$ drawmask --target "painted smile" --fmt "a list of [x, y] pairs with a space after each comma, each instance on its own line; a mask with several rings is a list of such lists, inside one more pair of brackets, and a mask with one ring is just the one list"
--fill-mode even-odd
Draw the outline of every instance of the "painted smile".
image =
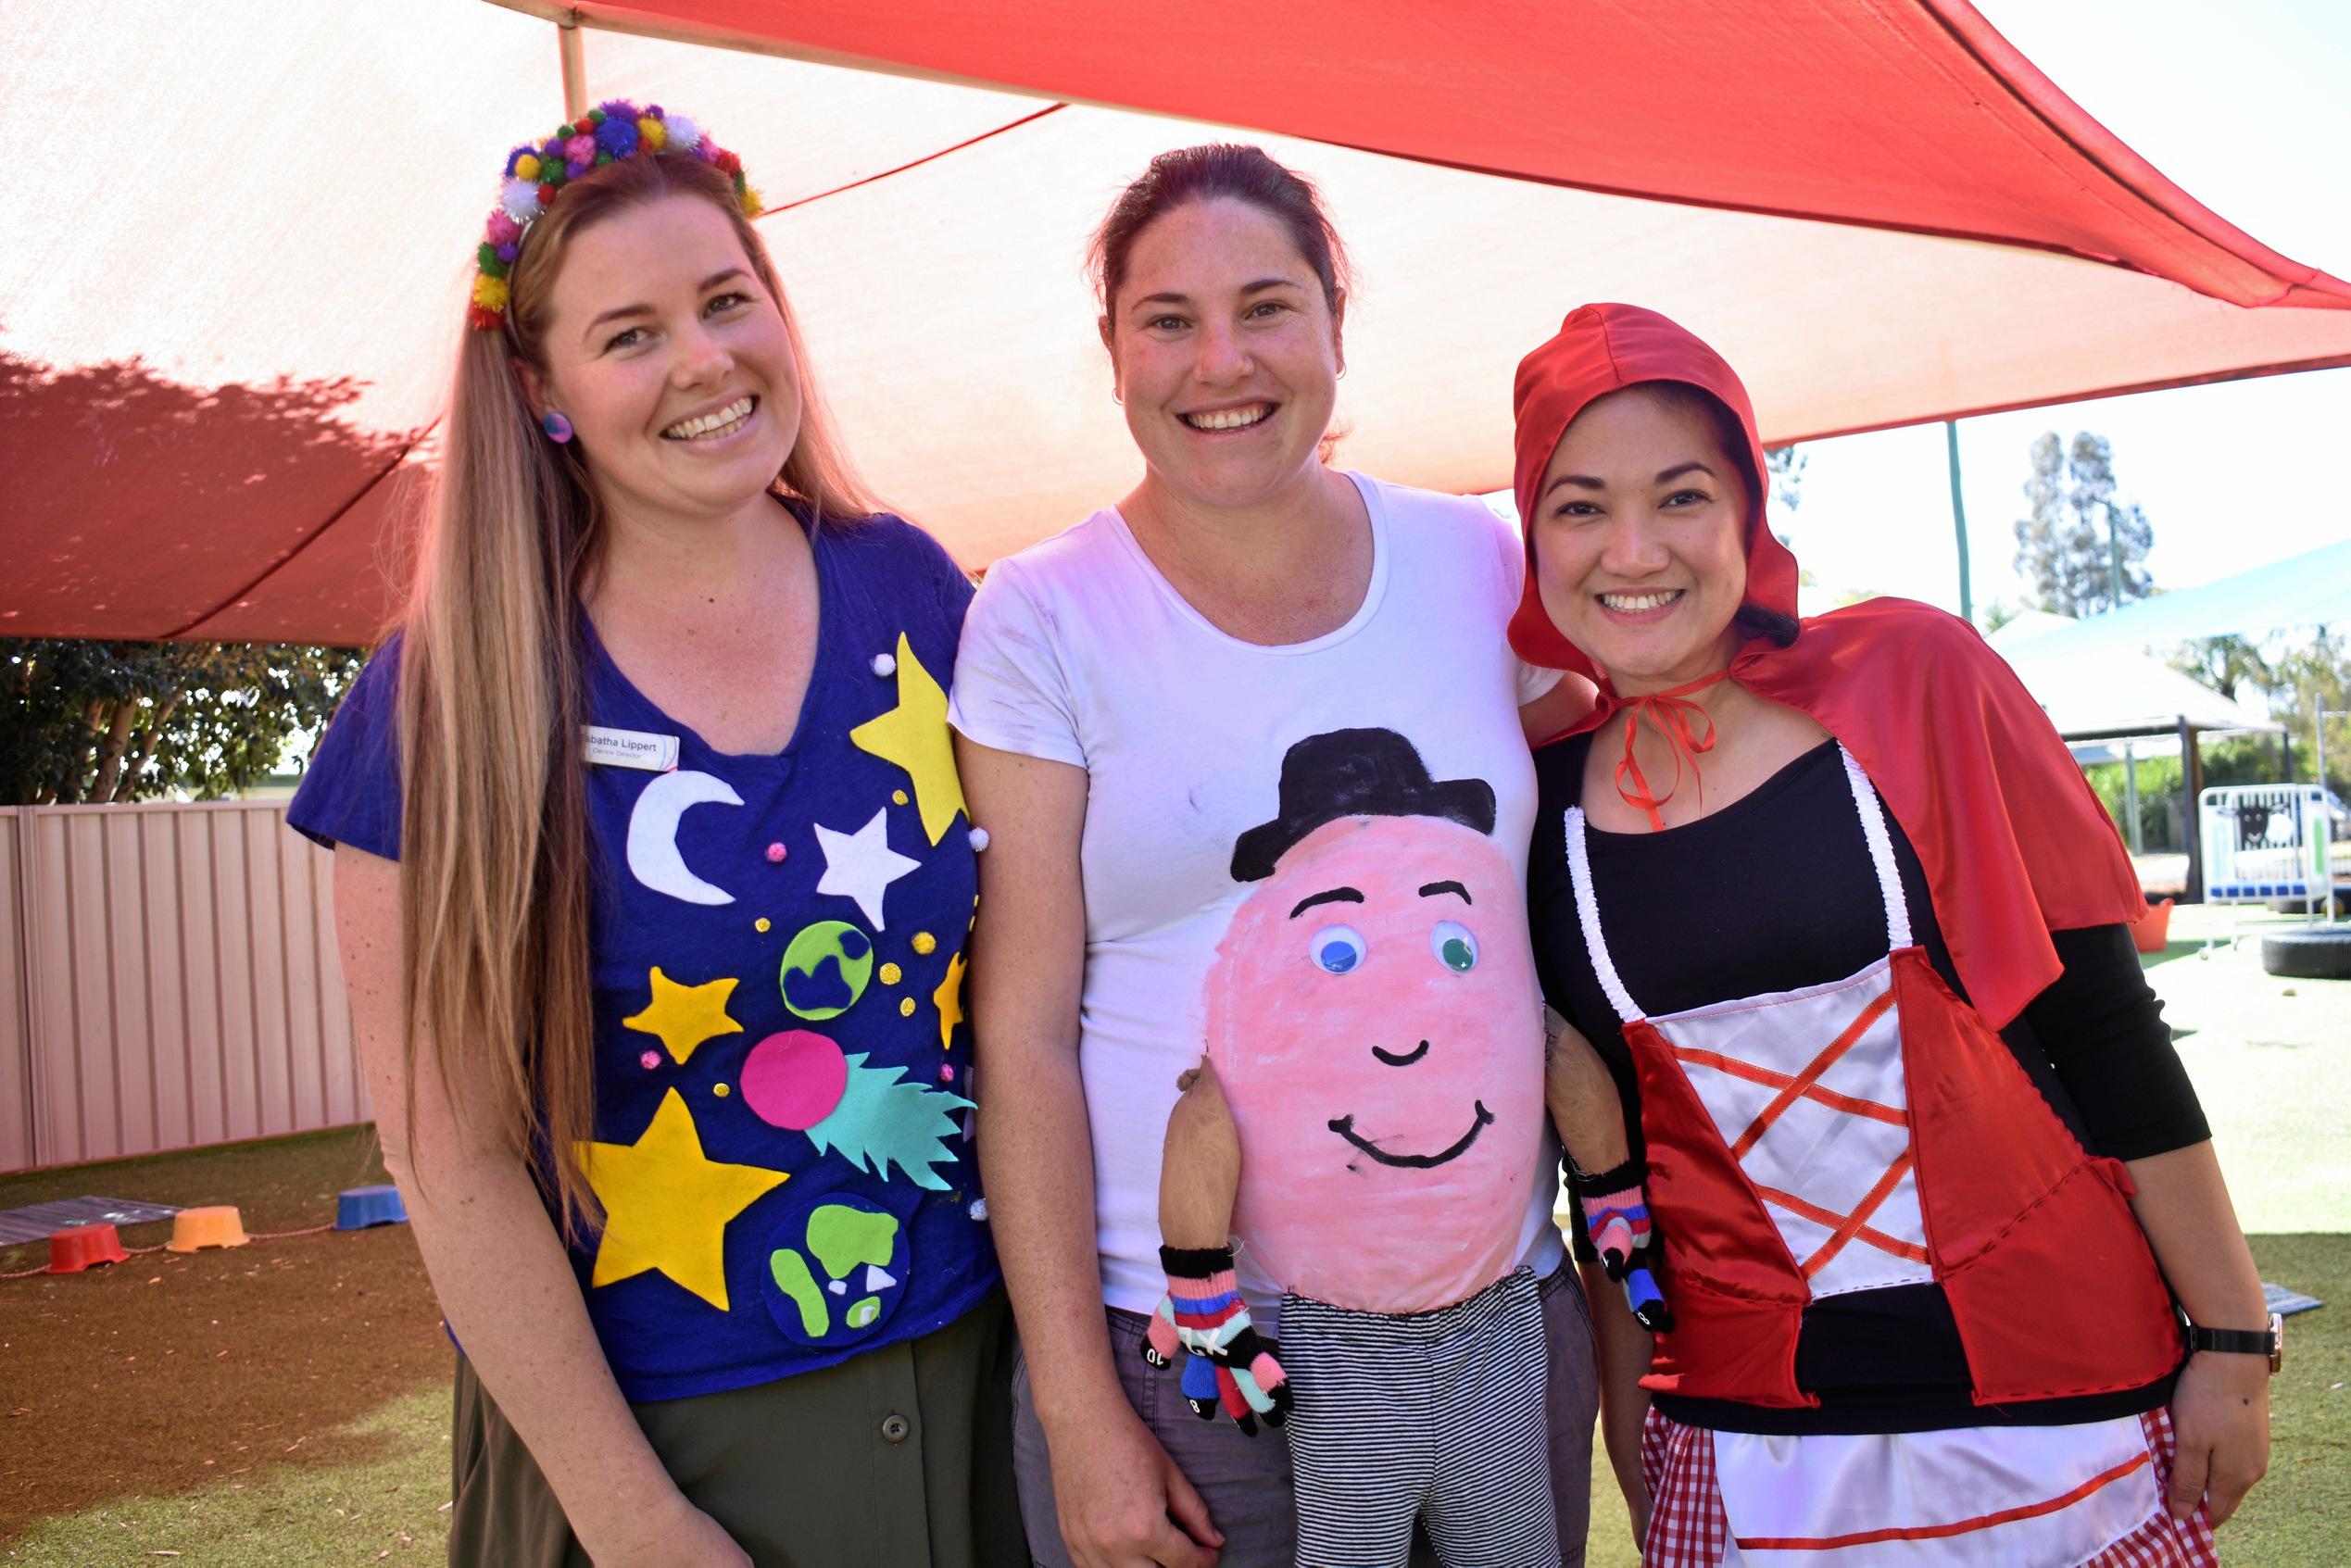
[[1329, 1128], [1364, 1153], [1382, 1164], [1399, 1168], [1428, 1169], [1449, 1162], [1466, 1152], [1485, 1127], [1493, 1123], [1495, 1117], [1479, 1100], [1475, 1103], [1475, 1118], [1467, 1132], [1448, 1148], [1435, 1154], [1413, 1155], [1393, 1153], [1361, 1136], [1355, 1131], [1352, 1113], [1329, 1122]]
[[1389, 1066], [1400, 1067], [1409, 1065], [1418, 1060], [1427, 1053], [1430, 1047], [1429, 1042], [1424, 1038], [1412, 1052], [1395, 1053], [1377, 1046], [1371, 1047], [1372, 1052], [1377, 1060]]

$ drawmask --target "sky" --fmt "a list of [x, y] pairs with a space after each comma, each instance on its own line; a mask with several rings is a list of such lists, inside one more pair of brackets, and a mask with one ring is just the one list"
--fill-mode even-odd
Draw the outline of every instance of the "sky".
[[[1975, 0], [1976, 6], [2062, 89], [2161, 171], [2221, 216], [2289, 258], [2351, 278], [2351, 6], [2337, 0]], [[2335, 370], [2066, 405], [1963, 420], [1958, 428], [1976, 609], [2021, 597], [2013, 541], [2031, 441], [2044, 430], [2106, 435], [2122, 493], [2144, 506], [2155, 531], [2148, 566], [2158, 587], [2184, 588], [2351, 536], [2351, 485], [2328, 483], [2324, 472], [2351, 445], [2351, 370]], [[1943, 427], [1935, 425], [1809, 444], [1801, 505], [1779, 523], [1824, 589], [1896, 594], [1959, 608]]]

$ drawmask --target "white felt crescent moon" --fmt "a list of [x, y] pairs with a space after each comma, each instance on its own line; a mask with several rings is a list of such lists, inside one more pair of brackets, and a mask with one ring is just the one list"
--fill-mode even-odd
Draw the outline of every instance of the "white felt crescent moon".
[[656, 776], [640, 795], [632, 810], [625, 851], [630, 870], [641, 884], [658, 892], [698, 905], [724, 905], [735, 901], [731, 893], [697, 876], [685, 865], [674, 840], [680, 818], [687, 808], [708, 802], [740, 807], [744, 801], [729, 784], [711, 774], [685, 769]]

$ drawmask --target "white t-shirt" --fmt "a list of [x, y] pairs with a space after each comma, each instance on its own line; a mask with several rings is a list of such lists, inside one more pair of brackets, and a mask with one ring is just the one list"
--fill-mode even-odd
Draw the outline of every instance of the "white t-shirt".
[[[1519, 539], [1477, 500], [1412, 490], [1351, 473], [1368, 508], [1374, 558], [1364, 601], [1343, 626], [1306, 643], [1265, 647], [1227, 636], [1191, 608], [1150, 562], [1114, 508], [991, 567], [964, 622], [949, 717], [958, 732], [990, 748], [1085, 767], [1089, 784], [1080, 857], [1087, 931], [1078, 1054], [1093, 1139], [1099, 1245], [1105, 1298], [1112, 1306], [1149, 1313], [1164, 1292], [1156, 1210], [1162, 1143], [1178, 1074], [1203, 1053], [1204, 988], [1236, 910], [1253, 888], [1236, 875], [1236, 841], [1282, 816], [1285, 756], [1307, 738], [1375, 728], [1405, 737], [1433, 781], [1483, 781], [1492, 788], [1492, 839], [1522, 891], [1536, 797], [1535, 771], [1516, 710], [1549, 689], [1558, 675], [1522, 664], [1508, 648], [1504, 628], [1520, 597], [1524, 566]], [[1563, 1250], [1552, 1217], [1557, 1160], [1546, 1128], [1511, 1257], [1548, 1273]], [[1253, 1311], [1271, 1323], [1280, 1287], [1243, 1249], [1238, 1273]], [[1528, 977], [1523, 1027], [1540, 1053], [1540, 1000]], [[1483, 929], [1479, 942], [1527, 945], [1522, 917], [1509, 930]]]

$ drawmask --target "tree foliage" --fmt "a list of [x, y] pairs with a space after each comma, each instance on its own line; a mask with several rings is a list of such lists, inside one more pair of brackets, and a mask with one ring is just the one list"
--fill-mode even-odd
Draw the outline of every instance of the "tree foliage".
[[0, 639], [0, 797], [12, 804], [119, 803], [177, 792], [208, 799], [248, 788], [277, 770], [290, 738], [321, 727], [363, 662], [358, 650], [291, 645], [112, 642], [47, 639]]
[[1803, 483], [1809, 458], [1798, 445], [1792, 445], [1766, 448], [1765, 455], [1772, 502], [1784, 511], [1793, 512], [1800, 506]]
[[2054, 430], [2038, 437], [2030, 448], [2031, 476], [2023, 487], [2030, 511], [2014, 525], [2018, 550], [2015, 562], [2035, 608], [2076, 618], [2105, 611], [2150, 595], [2154, 583], [2144, 564], [2152, 542], [2152, 528], [2140, 506], [2120, 497], [2114, 473], [2111, 446], [2106, 438], [2083, 431], [2067, 445]]
[[[2351, 711], [2351, 634], [2320, 627], [2307, 642], [2296, 645], [2276, 657], [2268, 692], [2271, 715], [2296, 739], [2297, 776], [2310, 771], [2316, 759], [2311, 755], [2320, 709], [2337, 714]], [[2338, 717], [2326, 720], [2327, 782], [2336, 792], [2351, 796], [2351, 720]]]
[[2237, 701], [2243, 689], [2269, 694], [2277, 675], [2257, 643], [2244, 637], [2225, 636], [2194, 641], [2182, 646], [2170, 660], [2172, 667], [2227, 698]]

